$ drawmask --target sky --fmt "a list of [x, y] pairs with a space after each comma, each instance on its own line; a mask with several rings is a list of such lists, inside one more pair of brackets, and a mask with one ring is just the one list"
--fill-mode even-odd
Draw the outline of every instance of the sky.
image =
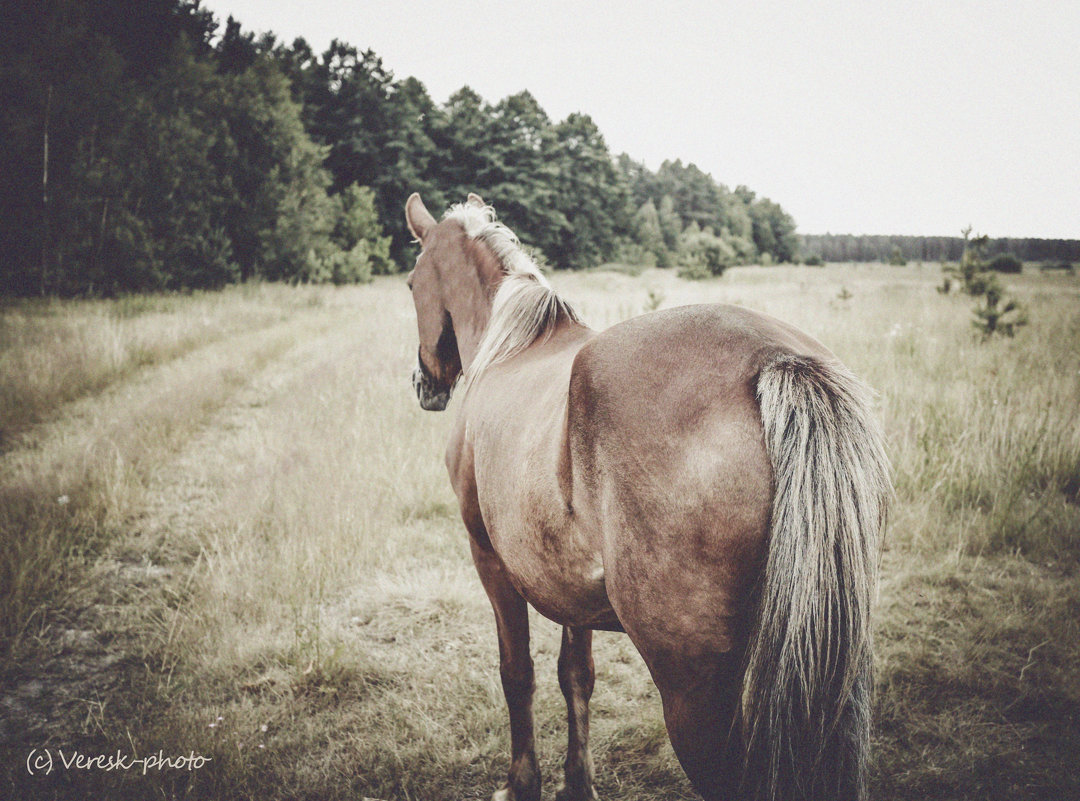
[[886, 3], [821, 0], [817, 2], [649, 2], [594, 0], [519, 2], [485, 0], [374, 2], [367, 0], [203, 0], [222, 22], [231, 14], [248, 30], [274, 32], [285, 42], [302, 35], [319, 53], [335, 38], [375, 51], [397, 78], [416, 76], [438, 104], [466, 84], [491, 103], [527, 88], [554, 121], [580, 111], [594, 118], [614, 155], [623, 152], [655, 169], [667, 158], [694, 164], [731, 188], [743, 184], [783, 205], [803, 233], [958, 235], [966, 225], [991, 236], [1080, 238], [1080, 1], [920, 0]]

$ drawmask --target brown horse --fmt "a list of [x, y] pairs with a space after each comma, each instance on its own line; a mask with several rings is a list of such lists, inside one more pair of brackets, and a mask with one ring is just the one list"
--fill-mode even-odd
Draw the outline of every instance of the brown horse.
[[583, 325], [571, 307], [552, 290], [512, 234], [474, 194], [436, 222], [416, 193], [406, 203], [406, 222], [423, 248], [409, 279], [418, 318], [420, 345], [413, 381], [423, 409], [443, 410], [458, 378], [464, 375], [464, 394], [445, 456], [476, 566], [496, 615], [503, 689], [509, 710], [512, 754], [507, 786], [494, 794], [498, 801], [537, 801], [541, 795], [531, 707], [534, 686], [527, 604], [564, 627], [557, 672], [569, 713], [569, 744], [559, 801], [596, 799], [587, 710], [594, 679], [591, 630], [625, 631], [643, 657], [659, 690], [671, 743], [690, 781], [705, 799], [863, 799], [872, 683], [869, 615], [889, 483], [881, 436], [870, 414], [867, 390], [821, 343], [779, 320], [738, 307], [705, 304], [652, 313], [597, 332]]

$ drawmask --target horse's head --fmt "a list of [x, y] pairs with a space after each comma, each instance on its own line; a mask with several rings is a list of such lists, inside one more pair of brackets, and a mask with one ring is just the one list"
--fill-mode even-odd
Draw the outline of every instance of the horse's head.
[[[419, 334], [418, 364], [413, 373], [412, 380], [422, 408], [426, 410], [440, 411], [446, 408], [454, 386], [462, 371], [461, 358], [451, 308], [455, 292], [460, 293], [461, 278], [453, 273], [461, 266], [463, 232], [460, 225], [439, 224], [425, 207], [417, 192], [408, 198], [405, 209], [408, 227], [421, 246], [422, 251], [407, 281], [412, 293], [417, 315]], [[484, 204], [477, 195], [470, 195], [468, 203]]]

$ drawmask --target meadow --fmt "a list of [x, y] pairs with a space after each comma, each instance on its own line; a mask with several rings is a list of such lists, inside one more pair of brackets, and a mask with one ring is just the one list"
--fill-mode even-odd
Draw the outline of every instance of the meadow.
[[[0, 795], [19, 798], [486, 799], [506, 775], [509, 745], [491, 610], [474, 570], [441, 457], [452, 415], [421, 412], [409, 380], [416, 349], [416, 319], [401, 276], [348, 288], [247, 285], [213, 293], [92, 301], [17, 302], [0, 308]], [[737, 303], [781, 317], [816, 335], [877, 390], [895, 482], [875, 620], [878, 671], [872, 797], [876, 799], [1080, 799], [1080, 425], [1080, 277], [1030, 271], [1005, 281], [1031, 318], [1015, 338], [981, 340], [971, 323], [971, 299], [937, 293], [938, 265], [732, 268], [720, 279], [688, 283], [669, 271], [556, 273], [551, 282], [598, 329], [655, 308], [705, 301]], [[593, 733], [598, 793], [606, 801], [694, 798], [667, 742], [659, 702], [640, 657], [622, 634], [597, 633]], [[533, 614], [537, 736], [547, 800], [560, 779], [566, 714], [555, 674], [560, 629]], [[197, 769], [28, 771], [30, 750], [207, 756]]]

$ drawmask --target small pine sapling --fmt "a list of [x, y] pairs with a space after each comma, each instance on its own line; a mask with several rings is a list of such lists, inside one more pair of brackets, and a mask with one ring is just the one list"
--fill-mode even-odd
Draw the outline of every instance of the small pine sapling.
[[1018, 329], [1028, 322], [1026, 312], [1017, 301], [1011, 299], [1005, 300], [1004, 289], [996, 275], [991, 275], [985, 282], [981, 305], [977, 305], [974, 310], [975, 318], [972, 323], [982, 334], [984, 340], [992, 337], [996, 332], [1012, 338]]
[[944, 276], [942, 285], [936, 287], [939, 293], [948, 294], [951, 289], [953, 276], [961, 281], [964, 293], [981, 300], [975, 307], [973, 325], [982, 333], [984, 342], [996, 333], [1012, 337], [1017, 330], [1028, 322], [1026, 314], [1018, 302], [1005, 296], [1005, 289], [998, 276], [984, 260], [983, 251], [989, 240], [988, 235], [970, 236], [973, 229], [969, 226], [962, 231], [964, 239], [964, 250], [958, 265], [943, 265]]

